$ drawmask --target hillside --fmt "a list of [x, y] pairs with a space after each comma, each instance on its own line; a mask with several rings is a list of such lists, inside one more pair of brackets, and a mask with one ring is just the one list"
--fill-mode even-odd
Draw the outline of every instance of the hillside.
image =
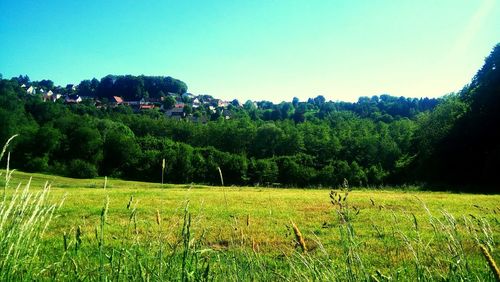
[[[302, 102], [297, 99], [277, 104], [265, 101], [255, 102], [223, 101], [208, 95], [187, 94], [187, 85], [182, 81], [168, 77], [128, 76], [107, 76], [101, 79], [84, 80], [77, 86], [57, 87], [49, 79], [31, 83], [27, 76], [0, 80], [0, 116], [4, 122], [0, 134], [0, 142], [15, 134], [19, 133], [12, 146], [11, 166], [25, 170], [77, 177], [109, 176], [160, 182], [162, 178], [162, 164], [165, 159], [164, 181], [172, 183], [220, 184], [219, 167], [226, 185], [298, 186], [302, 187], [341, 186], [345, 180], [353, 186], [368, 186], [426, 184], [433, 189], [454, 189], [497, 192], [492, 175], [500, 159], [498, 132], [493, 129], [498, 122], [498, 61], [500, 49], [497, 45], [470, 84], [458, 93], [447, 95], [440, 99], [414, 99], [385, 95], [361, 98], [355, 103], [326, 101], [322, 95]], [[67, 95], [62, 99], [52, 99], [58, 95]]]

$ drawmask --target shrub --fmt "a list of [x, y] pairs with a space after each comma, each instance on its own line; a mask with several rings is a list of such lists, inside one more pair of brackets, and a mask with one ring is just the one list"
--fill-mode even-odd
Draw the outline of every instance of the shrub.
[[71, 177], [78, 178], [93, 178], [97, 176], [98, 176], [97, 170], [96, 166], [92, 164], [79, 159], [73, 159], [66, 167], [66, 174]]

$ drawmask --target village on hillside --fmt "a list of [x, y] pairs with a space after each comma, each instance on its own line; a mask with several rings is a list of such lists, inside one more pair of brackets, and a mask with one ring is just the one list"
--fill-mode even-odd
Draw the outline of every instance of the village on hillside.
[[89, 96], [82, 96], [78, 94], [78, 85], [69, 84], [65, 87], [56, 86], [51, 90], [46, 87], [22, 84], [21, 86], [29, 96], [38, 96], [45, 102], [55, 102], [67, 104], [78, 104], [83, 103], [87, 105], [92, 105], [98, 108], [102, 108], [122, 106], [129, 106], [135, 113], [147, 110], [157, 109], [167, 117], [174, 119], [188, 119], [195, 122], [207, 123], [208, 119], [205, 115], [199, 113], [206, 112], [210, 115], [217, 114], [225, 119], [230, 119], [232, 115], [231, 109], [237, 108], [242, 106], [238, 100], [228, 101], [215, 98], [209, 95], [196, 95], [189, 93], [180, 94], [168, 92], [164, 96], [157, 98], [144, 97], [138, 100], [126, 100], [120, 96], [113, 96], [110, 98], [100, 98]]

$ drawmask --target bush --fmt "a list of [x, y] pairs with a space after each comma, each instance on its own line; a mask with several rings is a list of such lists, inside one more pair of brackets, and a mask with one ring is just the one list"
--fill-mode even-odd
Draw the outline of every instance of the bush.
[[66, 174], [71, 177], [78, 178], [93, 178], [97, 176], [98, 176], [97, 170], [96, 166], [92, 164], [79, 159], [75, 159], [71, 161], [70, 162], [66, 168]]
[[276, 163], [273, 159], [260, 159], [262, 160], [257, 160], [255, 161], [254, 170], [254, 177], [253, 181], [257, 182], [258, 183], [273, 183], [277, 181], [279, 172], [278, 167]]
[[44, 172], [48, 171], [49, 167], [48, 162], [49, 159], [47, 155], [42, 157], [34, 157], [29, 161], [25, 164], [24, 168], [26, 171], [33, 172]]
[[383, 168], [379, 165], [373, 165], [367, 170], [366, 175], [368, 180], [368, 184], [373, 185], [379, 185], [383, 184], [383, 179], [387, 176], [387, 172], [383, 170]]

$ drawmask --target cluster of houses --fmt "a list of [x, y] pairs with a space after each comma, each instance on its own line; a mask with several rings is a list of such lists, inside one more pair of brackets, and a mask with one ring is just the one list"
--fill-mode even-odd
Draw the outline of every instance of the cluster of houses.
[[[21, 87], [25, 89], [27, 94], [34, 95], [38, 93], [40, 93], [42, 96], [43, 101], [50, 101], [54, 102], [59, 99], [61, 99], [62, 95], [60, 94], [56, 94], [51, 90], [46, 91], [42, 88], [37, 89], [36, 87], [32, 86], [26, 87], [26, 85], [24, 83]], [[80, 101], [78, 102], [81, 102], [81, 98]]]
[[[44, 102], [50, 101], [55, 102], [60, 99], [62, 99], [66, 103], [79, 103], [83, 101], [83, 100], [80, 96], [71, 94], [63, 95], [59, 93], [55, 93], [51, 90], [49, 90], [45, 91], [42, 87], [38, 88], [38, 87], [31, 85], [29, 87], [22, 83], [21, 88], [25, 89], [27, 94], [32, 95], [41, 94], [41, 96]], [[72, 90], [76, 92], [76, 88], [75, 86], [71, 86]]]
[[156, 98], [143, 98], [137, 101], [125, 101], [121, 96], [113, 96], [108, 103], [104, 103], [100, 100], [94, 97], [85, 97], [75, 94], [77, 88], [73, 85], [68, 85], [65, 92], [71, 93], [65, 95], [53, 92], [52, 90], [45, 91], [42, 87], [38, 88], [34, 86], [27, 86], [23, 84], [21, 87], [26, 90], [26, 94], [33, 95], [40, 94], [44, 102], [54, 102], [61, 100], [66, 104], [78, 104], [85, 100], [92, 100], [93, 104], [98, 108], [110, 106], [112, 107], [120, 105], [130, 106], [134, 111], [138, 112], [142, 110], [154, 109], [156, 108], [163, 112], [168, 117], [176, 119], [191, 118], [193, 121], [206, 122], [206, 117], [193, 117], [186, 112], [186, 106], [190, 106], [193, 111], [202, 106], [211, 113], [216, 113], [218, 109], [222, 116], [228, 120], [231, 116], [231, 112], [227, 109], [230, 104], [234, 106], [239, 106], [241, 105], [214, 98], [209, 95], [194, 95], [190, 93], [186, 93], [181, 95], [174, 93], [166, 94], [174, 98], [175, 104], [170, 108], [165, 108], [164, 103], [166, 97]]

